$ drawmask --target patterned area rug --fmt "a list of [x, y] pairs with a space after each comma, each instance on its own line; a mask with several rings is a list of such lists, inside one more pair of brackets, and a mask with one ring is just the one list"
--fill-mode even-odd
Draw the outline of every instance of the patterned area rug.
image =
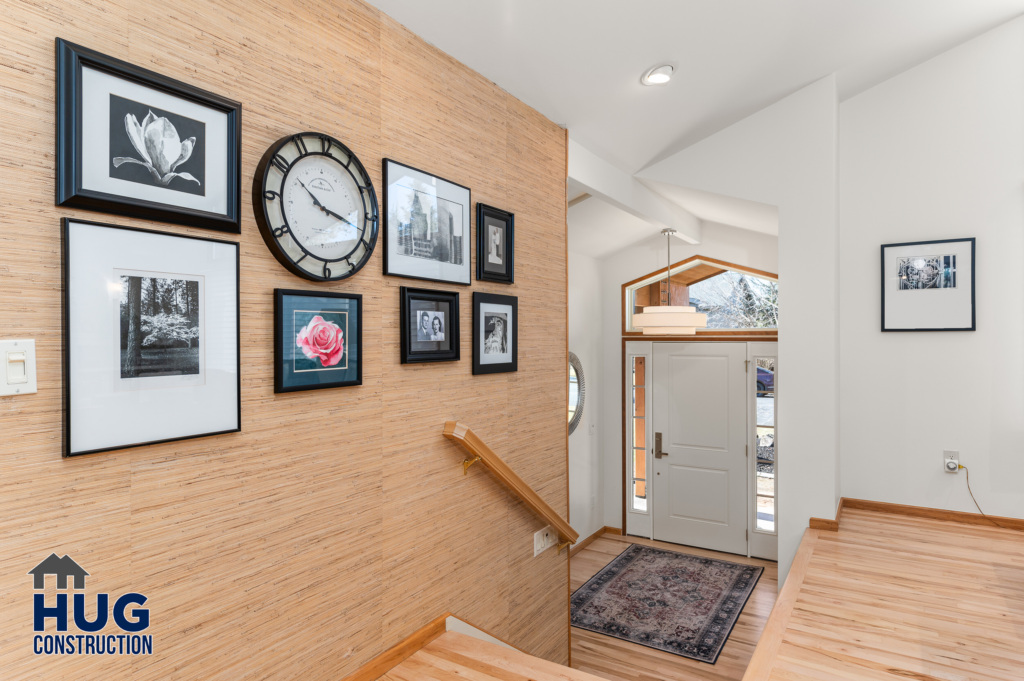
[[668, 652], [711, 664], [715, 663], [741, 612], [763, 571], [762, 567], [738, 564], [633, 544], [573, 594], [571, 601], [571, 622], [573, 626]]

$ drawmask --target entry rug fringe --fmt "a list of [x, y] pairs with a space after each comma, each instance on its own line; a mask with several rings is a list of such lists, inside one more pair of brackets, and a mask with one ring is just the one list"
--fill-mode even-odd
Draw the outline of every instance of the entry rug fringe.
[[763, 568], [680, 553], [636, 544], [632, 544], [573, 594], [571, 601], [571, 622], [573, 626], [711, 664], [715, 663], [741, 612], [763, 572]]

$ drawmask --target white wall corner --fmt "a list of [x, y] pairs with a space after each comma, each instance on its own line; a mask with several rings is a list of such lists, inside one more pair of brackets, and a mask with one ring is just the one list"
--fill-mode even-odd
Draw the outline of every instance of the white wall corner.
[[612, 205], [634, 216], [660, 228], [672, 228], [677, 230], [677, 236], [692, 244], [701, 243], [702, 226], [699, 219], [679, 206], [666, 199], [633, 177], [606, 162], [572, 139], [570, 132], [568, 176], [592, 195], [600, 197]]
[[637, 173], [637, 177], [779, 207], [778, 271], [781, 288], [779, 342], [779, 473], [778, 482], [780, 586], [784, 580], [810, 517], [833, 517], [837, 492], [838, 362], [838, 184], [837, 173], [838, 99], [835, 75], [830, 75], [721, 131]]

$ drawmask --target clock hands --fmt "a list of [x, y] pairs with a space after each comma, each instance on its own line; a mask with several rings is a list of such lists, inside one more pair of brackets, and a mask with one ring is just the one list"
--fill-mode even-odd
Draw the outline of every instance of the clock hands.
[[356, 228], [354, 224], [344, 217], [326, 208], [300, 179], [296, 178], [305, 191], [310, 195], [313, 201], [314, 205], [326, 214], [341, 220], [353, 227]]

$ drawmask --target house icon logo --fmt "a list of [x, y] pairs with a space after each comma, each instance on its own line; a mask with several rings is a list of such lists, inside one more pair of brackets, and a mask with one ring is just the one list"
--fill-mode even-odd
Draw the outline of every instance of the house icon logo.
[[[150, 609], [141, 607], [149, 601], [146, 595], [133, 592], [125, 593], [113, 599], [109, 593], [95, 593], [95, 607], [86, 607], [86, 579], [90, 574], [66, 553], [62, 558], [52, 553], [27, 573], [33, 577], [32, 649], [35, 655], [153, 655], [153, 635], [144, 632], [150, 627]], [[48, 575], [55, 575], [57, 591], [54, 605], [47, 604], [46, 584]], [[73, 593], [69, 594], [69, 579]]]
[[85, 577], [90, 574], [66, 554], [61, 558], [52, 553], [28, 573], [33, 576], [33, 589], [38, 590], [45, 589], [45, 576], [52, 574], [57, 576], [57, 589], [64, 590], [68, 589], [68, 576], [73, 577], [74, 590], [85, 590]]

